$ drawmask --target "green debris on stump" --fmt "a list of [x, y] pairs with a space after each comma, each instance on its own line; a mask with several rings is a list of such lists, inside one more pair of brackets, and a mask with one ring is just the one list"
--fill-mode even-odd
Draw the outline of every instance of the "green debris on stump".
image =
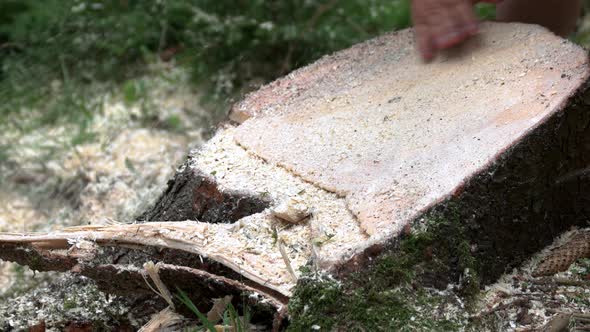
[[[359, 331], [374, 330], [440, 330], [449, 331], [458, 330], [467, 325], [468, 312], [479, 292], [479, 283], [476, 262], [470, 252], [470, 247], [457, 213], [446, 213], [444, 217], [439, 213], [432, 213], [417, 225], [421, 230], [405, 235], [394, 248], [374, 259], [368, 268], [353, 274], [340, 281], [311, 272], [304, 273], [289, 304], [291, 318], [289, 331], [330, 330], [355, 330]], [[453, 305], [456, 310], [450, 314], [442, 314], [441, 306]], [[446, 211], [453, 211], [452, 207]]]

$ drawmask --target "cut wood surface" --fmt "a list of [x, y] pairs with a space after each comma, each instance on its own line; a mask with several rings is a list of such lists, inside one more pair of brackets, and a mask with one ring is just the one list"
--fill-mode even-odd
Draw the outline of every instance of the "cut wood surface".
[[[234, 106], [231, 117], [241, 125], [226, 124], [181, 167], [156, 205], [138, 218], [143, 224], [83, 227], [46, 234], [0, 234], [0, 257], [48, 270], [73, 270], [98, 279], [140, 269], [147, 259], [168, 264], [171, 277], [191, 273], [201, 284], [216, 283], [218, 293], [247, 290], [258, 292], [277, 310], [286, 303], [304, 266], [338, 274], [359, 268], [360, 264], [396, 242], [403, 229], [414, 228], [426, 214], [453, 201], [472, 208], [459, 211], [469, 229], [474, 255], [491, 257], [489, 278], [497, 277], [505, 269], [521, 261], [588, 213], [577, 200], [589, 185], [578, 173], [590, 164], [590, 117], [584, 101], [589, 71], [586, 51], [536, 25], [485, 23], [477, 37], [426, 65], [415, 54], [412, 30], [388, 34], [324, 58], [256, 91]], [[83, 255], [79, 249], [81, 242], [94, 244]], [[104, 255], [119, 247], [125, 254]], [[163, 255], [162, 250], [172, 250], [175, 255]]]
[[[481, 35], [465, 44], [460, 53], [449, 54], [426, 66], [414, 55], [413, 32], [407, 31], [373, 40], [318, 63], [278, 82], [273, 86], [272, 95], [287, 97], [269, 100], [264, 105], [264, 93], [255, 93], [247, 99], [257, 103], [257, 115], [237, 128], [236, 139], [241, 146], [271, 163], [280, 165], [308, 181], [346, 198], [347, 205], [358, 218], [362, 229], [375, 239], [389, 238], [400, 231], [404, 225], [426, 209], [446, 198], [478, 172], [483, 170], [509, 148], [565, 106], [567, 101], [588, 77], [587, 55], [583, 50], [540, 28], [515, 24], [484, 24]], [[312, 82], [306, 80], [309, 72], [324, 74]]]

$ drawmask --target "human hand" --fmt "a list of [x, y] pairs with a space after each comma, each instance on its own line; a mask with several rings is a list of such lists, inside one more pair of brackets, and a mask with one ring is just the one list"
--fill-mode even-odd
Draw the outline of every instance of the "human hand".
[[412, 0], [412, 18], [415, 31], [417, 47], [422, 57], [426, 61], [431, 60], [435, 56], [437, 51], [448, 48], [460, 43], [470, 37], [476, 34], [478, 30], [478, 22], [475, 16], [473, 8], [475, 3], [479, 2], [498, 3], [502, 0]]

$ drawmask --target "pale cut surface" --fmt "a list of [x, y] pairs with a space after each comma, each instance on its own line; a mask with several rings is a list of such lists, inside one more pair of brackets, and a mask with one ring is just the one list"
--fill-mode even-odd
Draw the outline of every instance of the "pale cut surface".
[[495, 161], [498, 156], [549, 117], [562, 109], [568, 100], [588, 77], [587, 55], [583, 49], [554, 35], [543, 28], [534, 25], [487, 23], [482, 25], [480, 35], [453, 52], [439, 57], [433, 64], [422, 64], [415, 54], [412, 30], [406, 30], [383, 36], [323, 59], [265, 87], [249, 96], [233, 110], [236, 118], [248, 119], [236, 130], [235, 138], [239, 144], [272, 164], [280, 165], [307, 181], [346, 198], [347, 206], [358, 219], [363, 230], [372, 237], [369, 243], [392, 237], [423, 211], [451, 195], [473, 176]]
[[[248, 152], [235, 143], [234, 135], [236, 127], [222, 128], [199, 150], [192, 153], [192, 163], [188, 166], [203, 173], [211, 175], [219, 189], [223, 191], [235, 191], [264, 196], [272, 201], [271, 207], [260, 213], [243, 218], [230, 228], [240, 230], [231, 234], [239, 237], [239, 244], [222, 241], [224, 235], [218, 236], [215, 241], [210, 241], [207, 250], [227, 257], [236, 256], [251, 265], [253, 273], [264, 279], [269, 287], [280, 285], [277, 289], [289, 289], [295, 285], [295, 281], [288, 277], [285, 264], [279, 257], [278, 240], [283, 242], [288, 253], [291, 266], [296, 272], [312, 258], [317, 268], [328, 269], [337, 263], [348, 259], [357, 254], [359, 246], [367, 240], [367, 236], [361, 231], [357, 222], [346, 206], [344, 199], [304, 181], [300, 178], [281, 168], [270, 164]], [[271, 211], [294, 197], [312, 211], [311, 215], [299, 224], [294, 225], [274, 217]], [[221, 224], [210, 224], [209, 228], [213, 234], [217, 228], [223, 229], [227, 225]], [[267, 278], [271, 274], [274, 279]]]

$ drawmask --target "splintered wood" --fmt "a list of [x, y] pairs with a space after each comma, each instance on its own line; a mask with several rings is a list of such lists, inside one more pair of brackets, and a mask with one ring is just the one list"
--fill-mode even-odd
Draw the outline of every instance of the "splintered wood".
[[[95, 247], [156, 248], [174, 249], [198, 257], [202, 261], [184, 264], [176, 258], [177, 273], [193, 273], [196, 279], [214, 280], [224, 285], [220, 290], [239, 288], [232, 280], [241, 280], [278, 309], [291, 295], [303, 266], [330, 272], [358, 257], [377, 254], [373, 247], [390, 242], [428, 210], [459, 193], [464, 186], [479, 175], [489, 173], [493, 164], [510, 157], [511, 150], [543, 124], [561, 115], [571, 99], [583, 86], [589, 76], [587, 54], [579, 47], [539, 27], [530, 25], [486, 23], [482, 25], [480, 35], [429, 64], [421, 63], [414, 50], [413, 31], [407, 30], [385, 35], [324, 58], [266, 86], [247, 97], [233, 108], [231, 118], [242, 124], [222, 126], [211, 140], [190, 156], [189, 161], [177, 172], [210, 181], [220, 193], [239, 193], [268, 202], [268, 208], [230, 223], [209, 223], [197, 220], [156, 220], [143, 224], [86, 227], [47, 234], [0, 234], [1, 257], [31, 264], [30, 254], [41, 257], [43, 269], [52, 269], [52, 261], [62, 270], [82, 270], [99, 256]], [[188, 195], [196, 202], [197, 189], [170, 186], [161, 200], [173, 201], [176, 195]], [[210, 204], [222, 204], [223, 196], [214, 193], [198, 204], [199, 213]], [[118, 258], [108, 266], [124, 266]], [[141, 267], [144, 262], [127, 262]], [[94, 245], [83, 249], [88, 241]]]

